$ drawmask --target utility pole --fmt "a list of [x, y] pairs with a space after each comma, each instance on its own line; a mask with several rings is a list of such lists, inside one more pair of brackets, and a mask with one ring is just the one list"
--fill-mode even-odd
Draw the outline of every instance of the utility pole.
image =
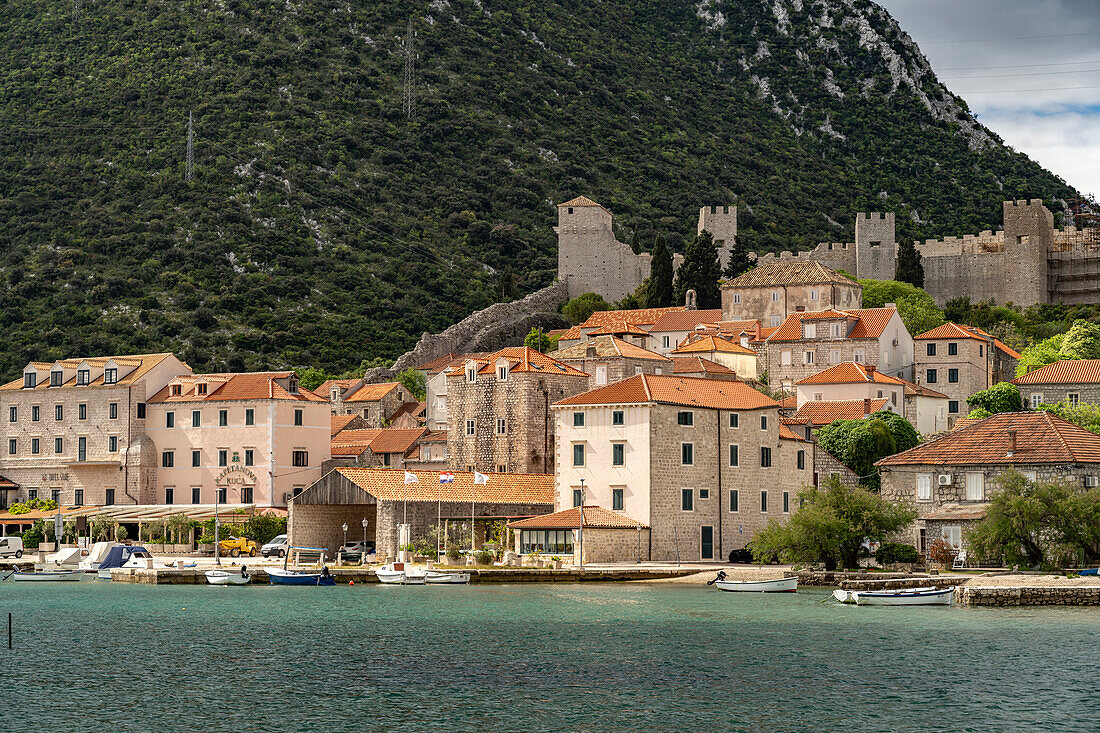
[[186, 148], [186, 168], [185, 181], [190, 182], [193, 176], [193, 112], [189, 112]]
[[406, 119], [411, 119], [413, 115], [414, 105], [415, 66], [414, 45], [415, 33], [413, 27], [413, 20], [410, 16], [408, 21], [405, 45], [404, 85], [403, 104], [403, 111]]

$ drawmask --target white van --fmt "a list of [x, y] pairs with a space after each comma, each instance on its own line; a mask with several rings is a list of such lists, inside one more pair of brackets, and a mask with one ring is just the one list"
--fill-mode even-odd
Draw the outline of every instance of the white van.
[[16, 558], [21, 558], [23, 554], [23, 542], [21, 537], [0, 537], [0, 557], [8, 557], [13, 556]]

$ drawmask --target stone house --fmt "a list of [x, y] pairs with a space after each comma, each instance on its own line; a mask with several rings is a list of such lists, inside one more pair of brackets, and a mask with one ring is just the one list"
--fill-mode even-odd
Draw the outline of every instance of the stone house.
[[597, 506], [620, 514], [650, 528], [652, 540], [647, 559], [662, 561], [722, 560], [745, 545], [769, 520], [789, 517], [798, 488], [813, 481], [812, 444], [781, 427], [778, 402], [740, 382], [661, 376], [642, 375], [555, 402], [556, 462], [555, 507], [558, 511], [577, 506]]
[[913, 369], [913, 341], [893, 304], [881, 308], [850, 310], [829, 310], [791, 314], [767, 339], [767, 369], [770, 386], [790, 392], [795, 383], [831, 366], [847, 361], [873, 366], [880, 374], [905, 379], [911, 378]]
[[313, 390], [314, 393], [330, 401], [330, 409], [332, 415], [356, 414], [352, 411], [345, 411], [343, 403], [344, 397], [350, 394], [365, 384], [365, 380], [361, 378], [326, 380]]
[[966, 414], [968, 397], [999, 382], [1011, 380], [1014, 375], [1019, 354], [979, 328], [952, 323], [945, 323], [914, 338], [915, 382], [946, 395], [948, 400], [948, 430], [954, 425], [955, 420]]
[[[396, 559], [399, 545], [399, 525], [409, 525], [408, 540], [433, 543], [436, 527], [444, 527], [448, 538], [462, 538], [462, 549], [469, 549], [471, 516], [474, 524], [473, 544], [481, 548], [489, 534], [509, 519], [545, 514], [552, 509], [554, 478], [546, 474], [491, 474], [485, 484], [476, 484], [471, 472], [454, 472], [451, 483], [442, 483], [438, 471], [343, 467], [332, 470], [295, 497], [289, 507], [288, 531], [290, 545], [338, 549], [344, 542], [343, 524], [347, 524], [349, 541], [365, 537], [368, 543], [374, 543], [379, 560]], [[406, 484], [406, 474], [413, 476], [416, 480]]]
[[363, 384], [342, 396], [342, 406], [344, 414], [361, 414], [368, 427], [381, 428], [389, 426], [393, 418], [397, 415], [410, 403], [417, 406], [419, 401], [399, 382], [376, 384]]
[[713, 333], [706, 334], [689, 334], [669, 355], [676, 357], [685, 357], [698, 356], [723, 365], [744, 379], [755, 380], [759, 375], [759, 359], [756, 351], [735, 341], [721, 337]]
[[673, 356], [671, 374], [683, 377], [695, 377], [736, 381], [753, 381], [750, 379], [741, 379], [737, 373], [722, 364], [700, 356]]
[[557, 556], [575, 565], [584, 563], [609, 563], [640, 562], [650, 556], [650, 532], [647, 526], [624, 515], [596, 506], [570, 507], [553, 513], [512, 522], [507, 526], [514, 531], [514, 551], [520, 554], [540, 553], [547, 558]]
[[345, 430], [353, 430], [366, 428], [366, 424], [360, 415], [332, 414], [330, 418], [330, 435], [334, 436], [339, 433]]
[[[420, 457], [419, 443], [433, 432], [423, 427], [413, 428], [374, 428], [344, 431], [332, 437], [330, 449], [332, 458], [323, 465], [323, 474], [336, 467], [370, 467], [405, 468], [409, 466], [410, 458], [415, 452], [416, 460]], [[439, 441], [437, 432], [430, 441], [434, 444]], [[446, 456], [445, 442], [442, 459], [445, 463]], [[432, 450], [433, 455], [439, 451]]]
[[999, 413], [948, 433], [940, 438], [878, 461], [881, 480], [881, 493], [884, 497], [913, 504], [918, 510], [918, 519], [904, 538], [925, 554], [936, 539], [943, 536], [956, 548], [966, 548], [966, 530], [984, 516], [1000, 475], [1012, 468], [1032, 480], [1070, 480], [1084, 486], [1095, 486], [1100, 479], [1100, 436], [1051, 414], [1040, 412]]
[[549, 356], [588, 374], [590, 378], [586, 389], [592, 389], [622, 380], [641, 373], [651, 374], [670, 373], [672, 369], [672, 360], [665, 356], [642, 348], [610, 335], [592, 337], [584, 342], [549, 352]]
[[902, 380], [905, 387], [905, 401], [904, 416], [920, 434], [925, 436], [937, 434], [949, 430], [948, 412], [949, 406], [949, 398], [944, 394], [931, 389], [925, 386]]
[[818, 373], [800, 380], [795, 385], [797, 404], [801, 407], [811, 401], [856, 401], [886, 399], [882, 409], [903, 415], [905, 386], [902, 380], [880, 373], [874, 365], [851, 362], [842, 362]]
[[551, 472], [554, 449], [554, 434], [551, 406], [555, 401], [586, 391], [590, 376], [575, 367], [526, 347], [509, 347], [496, 352], [483, 359], [472, 359], [448, 372], [448, 460], [454, 469], [504, 473], [517, 471], [531, 473]]
[[758, 319], [770, 327], [777, 327], [792, 313], [830, 309], [847, 310], [862, 308], [862, 286], [856, 281], [817, 262], [761, 262], [757, 266], [722, 285], [722, 320]]
[[0, 455], [0, 472], [7, 481], [0, 486], [0, 508], [31, 498], [53, 499], [66, 506], [157, 503], [158, 454], [147, 434], [147, 400], [178, 375], [191, 375], [191, 368], [171, 353], [64, 359], [52, 363], [32, 362], [24, 367], [21, 378], [0, 386], [0, 397], [6, 406], [6, 449]]
[[1062, 360], [1036, 369], [1013, 380], [1019, 389], [1023, 400], [1034, 409], [1040, 404], [1066, 403], [1073, 406], [1082, 403], [1100, 404], [1100, 360]]
[[434, 431], [445, 431], [448, 425], [447, 410], [447, 374], [453, 368], [459, 366], [469, 359], [484, 358], [488, 352], [455, 353], [451, 352], [417, 367], [425, 376], [425, 426]]
[[647, 349], [667, 356], [693, 332], [701, 328], [715, 328], [717, 323], [722, 320], [722, 309], [706, 309], [704, 310], [684, 310], [665, 312], [648, 330]]

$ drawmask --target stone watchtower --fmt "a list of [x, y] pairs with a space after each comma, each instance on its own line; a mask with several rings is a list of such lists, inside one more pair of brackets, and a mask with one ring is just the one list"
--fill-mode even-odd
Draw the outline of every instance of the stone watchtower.
[[1004, 302], [1010, 301], [1017, 305], [1024, 306], [1049, 302], [1048, 272], [1049, 268], [1048, 256], [1053, 244], [1054, 234], [1053, 215], [1043, 204], [1041, 199], [1003, 202], [1004, 239]]
[[851, 273], [860, 278], [867, 278], [879, 280], [894, 280], [896, 269], [897, 245], [895, 237], [895, 213], [857, 213], [855, 227], [856, 273]]
[[569, 297], [573, 298], [588, 292], [598, 293], [609, 301], [619, 300], [635, 292], [650, 272], [651, 255], [645, 253], [636, 255], [627, 244], [618, 241], [613, 232], [611, 212], [583, 195], [558, 206], [558, 273], [561, 280], [566, 283]]
[[705, 230], [711, 234], [717, 247], [721, 265], [724, 270], [728, 263], [730, 250], [737, 237], [737, 208], [734, 204], [725, 206], [704, 206], [700, 210], [697, 230], [697, 234]]

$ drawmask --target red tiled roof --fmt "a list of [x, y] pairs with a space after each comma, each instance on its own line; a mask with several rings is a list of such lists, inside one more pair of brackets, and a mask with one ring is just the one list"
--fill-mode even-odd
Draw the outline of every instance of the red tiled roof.
[[[418, 370], [423, 371], [429, 374], [437, 374], [442, 371], [451, 366], [462, 363], [469, 359], [484, 358], [488, 352], [481, 352], [459, 353], [451, 352], [423, 364], [417, 367]], [[556, 335], [557, 332], [550, 331], [546, 335]]]
[[888, 376], [867, 365], [851, 362], [842, 362], [816, 374], [798, 381], [796, 385], [831, 384], [876, 383], [903, 385], [903, 381], [894, 377]]
[[636, 325], [651, 325], [657, 322], [661, 316], [666, 313], [687, 310], [684, 306], [667, 307], [625, 310], [601, 311], [593, 312], [590, 316], [580, 327], [585, 328], [596, 328], [615, 321], [623, 321]]
[[[865, 416], [867, 407], [865, 401], [861, 399], [856, 400], [806, 401], [793, 416], [797, 419], [808, 421], [816, 426], [829, 424], [837, 420], [859, 420]], [[872, 414], [882, 409], [888, 400], [884, 399], [871, 399], [869, 409]]]
[[350, 415], [332, 415], [330, 421], [331, 431], [331, 435], [335, 435], [345, 429], [349, 423], [359, 419], [357, 415], [352, 414]]
[[322, 396], [328, 398], [331, 393], [332, 387], [336, 386], [340, 388], [341, 393], [360, 380], [358, 379], [337, 379], [333, 380], [327, 380], [321, 384], [313, 391], [317, 394]]
[[613, 321], [608, 323], [604, 324], [589, 332], [589, 336], [611, 335], [628, 334], [638, 336], [644, 336], [648, 335], [648, 331], [634, 324], [629, 323], [625, 321]]
[[0, 475], [0, 489], [18, 488], [19, 485], [7, 478]]
[[[195, 402], [209, 401], [280, 400], [307, 402], [327, 402], [327, 400], [301, 387], [297, 393], [291, 393], [276, 381], [295, 376], [293, 371], [223, 374], [203, 374], [176, 378], [146, 401], [150, 403]], [[207, 384], [208, 394], [197, 394], [197, 386], [203, 383]], [[173, 384], [181, 386], [181, 393], [177, 395], [171, 394]]]
[[[947, 434], [939, 439], [880, 460], [875, 464], [884, 466], [917, 465], [1024, 464], [1059, 463], [1100, 463], [1100, 436], [1044, 411], [1033, 412], [999, 413]], [[1010, 452], [1009, 430], [1016, 430], [1016, 449]]]
[[948, 322], [919, 335], [914, 336], [914, 340], [949, 339], [974, 339], [984, 341], [992, 341], [996, 347], [1011, 357], [1018, 360], [1020, 358], [1020, 354], [992, 336], [987, 332], [980, 328], [973, 326]]
[[439, 484], [439, 471], [417, 470], [408, 471], [418, 478], [418, 483], [404, 484], [405, 470], [399, 469], [342, 467], [334, 469], [354, 484], [372, 496], [384, 501], [434, 502], [441, 500], [447, 502], [523, 504], [541, 504], [552, 506], [554, 501], [554, 474], [488, 473], [488, 484], [474, 485], [472, 472], [453, 471], [454, 483]]
[[588, 338], [588, 333], [580, 326], [574, 326], [557, 334], [559, 342], [562, 340], [582, 340]]
[[364, 384], [352, 394], [345, 397], [343, 402], [372, 402], [380, 400], [398, 387], [401, 386], [399, 382], [388, 382], [390, 383], [368, 384]]
[[560, 207], [585, 207], [590, 206], [604, 208], [603, 206], [585, 196], [582, 195], [563, 203], [557, 205]]
[[688, 331], [705, 324], [716, 325], [722, 316], [722, 309], [707, 309], [703, 310], [690, 310], [674, 311], [662, 314], [650, 329], [651, 333], [670, 331]]
[[726, 410], [747, 410], [778, 407], [778, 403], [744, 383], [735, 381], [661, 375], [647, 375], [643, 374], [559, 401], [554, 406], [569, 406], [653, 403], [701, 407]]
[[404, 415], [408, 414], [415, 418], [423, 412], [425, 405], [423, 402], [405, 402], [390, 416], [389, 421], [392, 423]]
[[780, 439], [794, 440], [801, 442], [813, 442], [799, 435], [792, 431], [790, 427], [781, 421], [779, 427], [778, 432]]
[[[599, 336], [578, 344], [574, 344], [549, 353], [548, 355], [561, 361], [579, 361], [589, 358], [616, 358], [616, 357], [668, 362], [669, 358], [612, 336]], [[595, 357], [588, 356], [588, 347], [594, 348], [596, 352]]]
[[[506, 347], [490, 354], [482, 360], [475, 360], [483, 363], [478, 373], [491, 375], [495, 373], [496, 362], [501, 358], [509, 361], [509, 373], [525, 373], [556, 374], [572, 376], [587, 377], [586, 373], [550, 356], [528, 347]], [[460, 370], [453, 374], [459, 374]]]
[[989, 504], [971, 504], [967, 505], [942, 505], [925, 513], [919, 514], [918, 519], [923, 520], [976, 520], [984, 518], [989, 508]]
[[780, 408], [784, 410], [795, 410], [797, 407], [797, 395], [792, 394], [779, 401]]
[[673, 374], [719, 374], [736, 376], [736, 372], [719, 363], [699, 356], [672, 357]]
[[583, 516], [583, 528], [631, 529], [646, 528], [648, 526], [626, 516], [598, 506], [587, 505], [583, 507], [575, 507], [541, 516], [510, 522], [508, 527], [518, 529], [576, 529], [580, 527]]
[[931, 389], [923, 385], [919, 385], [899, 378], [898, 380], [904, 385], [904, 395], [906, 398], [919, 396], [945, 399], [949, 399], [948, 395], [939, 392]]
[[737, 343], [712, 335], [708, 335], [691, 339], [690, 334], [687, 340], [670, 353], [677, 354], [686, 354], [716, 352], [730, 353], [756, 356], [756, 352]]
[[1038, 368], [1012, 380], [1012, 383], [1019, 385], [1042, 384], [1075, 384], [1100, 383], [1100, 360], [1081, 359], [1077, 360], [1062, 360]]
[[846, 338], [856, 339], [879, 338], [892, 317], [896, 312], [895, 308], [856, 309], [844, 311], [830, 308], [822, 311], [791, 313], [768, 339], [774, 341], [795, 341], [802, 340], [801, 320], [852, 319], [856, 321]]
[[389, 453], [404, 453], [428, 430], [424, 428], [411, 428], [407, 429], [393, 428], [381, 429], [377, 436], [370, 443], [370, 450], [376, 454]]
[[[135, 368], [128, 373], [120, 376], [113, 385], [104, 385], [103, 373], [86, 385], [80, 387], [123, 386], [135, 383], [166, 358], [174, 355], [170, 353], [156, 353], [131, 355], [64, 359], [53, 362], [31, 362], [36, 368], [48, 371], [57, 363], [69, 369], [75, 370], [84, 362], [101, 370], [108, 362], [112, 361], [121, 366], [131, 366]], [[0, 386], [0, 390], [23, 390], [23, 376]], [[36, 387], [30, 389], [40, 390], [59, 389], [51, 386], [49, 376], [37, 382]], [[60, 387], [76, 386], [77, 375], [74, 371], [73, 376]]]

